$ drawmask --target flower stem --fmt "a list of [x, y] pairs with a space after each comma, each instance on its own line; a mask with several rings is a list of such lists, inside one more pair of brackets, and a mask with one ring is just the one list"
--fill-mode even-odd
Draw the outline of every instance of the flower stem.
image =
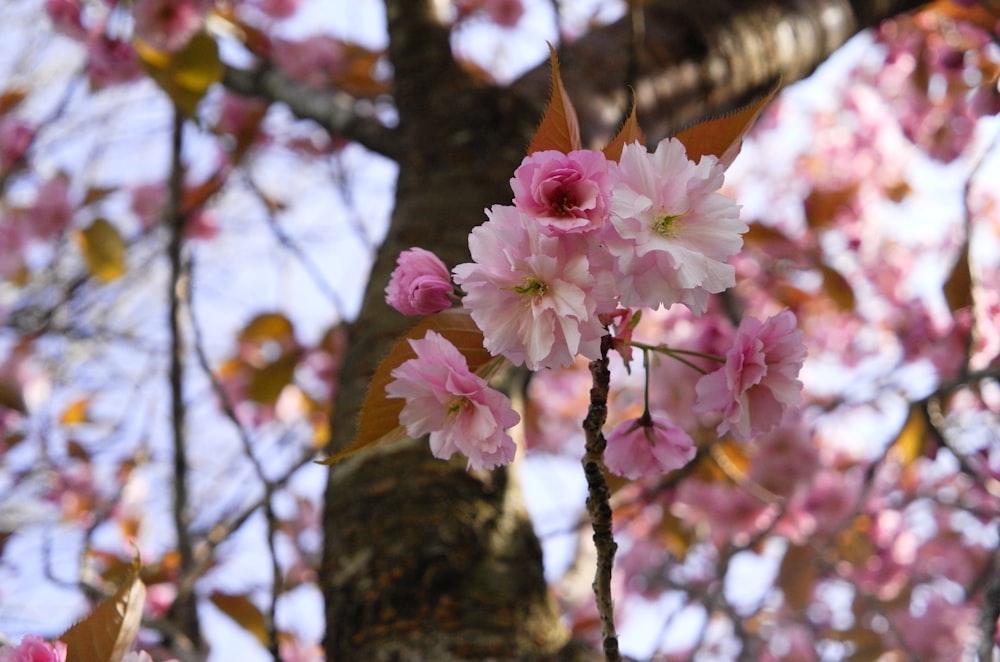
[[602, 431], [607, 415], [607, 403], [610, 384], [610, 372], [608, 366], [608, 355], [611, 345], [611, 335], [605, 335], [601, 342], [601, 358], [591, 361], [589, 368], [593, 378], [588, 412], [583, 424], [586, 438], [585, 453], [582, 462], [588, 486], [587, 508], [591, 518], [594, 533], [593, 538], [597, 555], [596, 571], [593, 586], [597, 606], [602, 626], [603, 649], [607, 662], [621, 662], [621, 657], [614, 619], [614, 607], [611, 592], [612, 568], [617, 545], [613, 537], [609, 487], [606, 480], [603, 456], [606, 446], [606, 440]]

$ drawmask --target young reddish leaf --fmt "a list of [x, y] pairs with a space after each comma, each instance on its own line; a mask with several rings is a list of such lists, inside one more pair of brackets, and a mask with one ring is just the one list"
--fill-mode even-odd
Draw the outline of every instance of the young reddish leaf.
[[783, 592], [786, 608], [795, 613], [803, 613], [812, 601], [814, 590], [820, 576], [815, 553], [809, 545], [790, 545], [785, 552], [775, 584]]
[[561, 81], [558, 60], [554, 49], [550, 47], [550, 60], [552, 72], [552, 90], [549, 102], [535, 135], [530, 143], [527, 151], [529, 155], [538, 151], [555, 150], [564, 153], [581, 149], [581, 140], [577, 114]]
[[139, 578], [140, 565], [137, 559], [132, 564], [129, 571], [115, 594], [98, 605], [90, 614], [63, 633], [58, 639], [67, 644], [67, 662], [119, 662], [132, 646], [140, 628], [146, 593], [145, 585]]
[[404, 362], [416, 356], [408, 341], [412, 339], [421, 339], [431, 330], [440, 334], [452, 343], [466, 359], [472, 372], [476, 372], [491, 360], [491, 355], [483, 346], [483, 335], [466, 311], [451, 309], [424, 318], [396, 342], [377, 368], [373, 376], [359, 416], [359, 428], [357, 436], [348, 447], [321, 461], [322, 464], [332, 464], [361, 450], [376, 444], [387, 443], [405, 438], [405, 430], [399, 423], [399, 415], [404, 405], [403, 399], [386, 397], [385, 388], [394, 379], [390, 373]]
[[251, 601], [247, 595], [239, 594], [229, 594], [218, 591], [214, 591], [210, 596], [210, 601], [221, 611], [256, 638], [263, 646], [268, 647], [270, 643], [267, 630], [266, 622], [263, 612]]
[[218, 43], [206, 32], [202, 31], [194, 35], [184, 47], [175, 52], [161, 51], [140, 40], [135, 40], [134, 47], [142, 63], [149, 74], [167, 94], [182, 113], [189, 117], [194, 115], [196, 107], [211, 85], [221, 80], [224, 72], [224, 66], [219, 56]]
[[239, 342], [257, 345], [270, 341], [281, 342], [294, 337], [294, 327], [291, 321], [284, 315], [280, 313], [261, 313], [249, 321], [239, 335]]
[[767, 92], [740, 109], [723, 116], [701, 122], [677, 134], [676, 137], [685, 145], [688, 158], [696, 163], [703, 155], [710, 154], [716, 156], [724, 166], [728, 167], [739, 153], [743, 137], [752, 126], [754, 121], [761, 111], [777, 92], [780, 86], [779, 81]]
[[950, 310], [954, 313], [962, 309], [973, 305], [972, 290], [973, 283], [971, 273], [968, 242], [965, 242], [948, 278], [943, 285], [944, 295]]
[[89, 404], [89, 398], [82, 398], [75, 401], [68, 406], [60, 417], [59, 423], [63, 425], [69, 425], [89, 422], [87, 411]]
[[77, 242], [91, 274], [100, 281], [106, 283], [115, 280], [123, 275], [126, 269], [125, 243], [115, 226], [105, 219], [99, 218], [77, 234]]
[[299, 354], [295, 352], [289, 352], [280, 356], [276, 360], [258, 368], [252, 369], [246, 388], [246, 395], [249, 400], [263, 405], [272, 406], [276, 403], [283, 390], [290, 384], [294, 376], [295, 370], [299, 362]]
[[635, 102], [633, 101], [631, 112], [616, 135], [603, 150], [604, 155], [608, 160], [619, 161], [625, 145], [637, 142], [645, 146], [645, 137], [637, 121], [636, 108]]
[[822, 286], [827, 295], [831, 298], [838, 308], [843, 311], [850, 311], [854, 309], [856, 304], [856, 298], [852, 287], [845, 277], [838, 271], [825, 264], [819, 266], [823, 279]]
[[907, 418], [889, 449], [889, 455], [905, 468], [911, 465], [923, 453], [924, 445], [928, 430], [928, 420], [921, 406], [915, 405], [911, 407]]
[[810, 191], [803, 203], [806, 217], [806, 221], [811, 229], [820, 229], [828, 227], [834, 224], [839, 213], [846, 208], [857, 196], [861, 184], [857, 181], [837, 188], [827, 189], [814, 188]]
[[23, 88], [11, 87], [0, 94], [0, 115], [5, 114], [21, 103], [27, 96], [27, 90]]

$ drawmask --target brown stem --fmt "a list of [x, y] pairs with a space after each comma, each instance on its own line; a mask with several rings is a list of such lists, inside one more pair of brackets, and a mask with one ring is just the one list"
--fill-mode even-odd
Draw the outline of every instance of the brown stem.
[[619, 662], [621, 657], [614, 619], [614, 608], [611, 590], [612, 569], [617, 546], [613, 536], [610, 491], [604, 474], [605, 470], [603, 456], [606, 446], [606, 440], [602, 431], [607, 415], [607, 402], [610, 385], [610, 372], [608, 366], [608, 354], [611, 344], [611, 335], [605, 335], [601, 344], [601, 358], [591, 362], [589, 367], [593, 378], [588, 412], [583, 424], [586, 437], [585, 452], [582, 462], [588, 486], [587, 508], [591, 518], [594, 533], [593, 539], [597, 553], [596, 571], [593, 588], [602, 626], [603, 648], [606, 659], [610, 662]]

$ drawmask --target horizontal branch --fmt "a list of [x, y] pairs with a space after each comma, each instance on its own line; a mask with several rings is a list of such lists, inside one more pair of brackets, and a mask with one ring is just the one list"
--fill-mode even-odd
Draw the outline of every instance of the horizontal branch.
[[242, 95], [260, 97], [285, 104], [297, 117], [315, 121], [333, 135], [338, 135], [355, 142], [374, 152], [392, 159], [396, 158], [395, 130], [387, 126], [373, 116], [359, 115], [357, 111], [357, 99], [340, 89], [318, 90], [294, 79], [278, 69], [266, 65], [253, 71], [226, 66], [222, 83], [229, 90]]

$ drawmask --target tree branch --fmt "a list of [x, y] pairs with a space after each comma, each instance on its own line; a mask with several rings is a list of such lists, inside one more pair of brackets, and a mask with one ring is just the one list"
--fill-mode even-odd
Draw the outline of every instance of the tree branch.
[[603, 648], [607, 662], [619, 662], [621, 658], [614, 619], [614, 610], [611, 583], [614, 558], [617, 548], [612, 529], [612, 511], [610, 505], [610, 491], [604, 474], [605, 470], [603, 457], [606, 446], [606, 441], [602, 429], [607, 416], [607, 400], [610, 387], [610, 374], [608, 366], [608, 353], [611, 342], [611, 337], [607, 335], [602, 338], [600, 359], [591, 361], [590, 368], [593, 379], [588, 412], [583, 424], [586, 437], [585, 454], [582, 462], [588, 486], [587, 508], [590, 515], [594, 532], [593, 539], [597, 553], [596, 571], [593, 588], [602, 626]]
[[195, 564], [192, 539], [189, 532], [188, 499], [189, 495], [188, 482], [186, 420], [186, 405], [184, 401], [184, 342], [182, 328], [182, 281], [184, 274], [183, 255], [183, 235], [186, 217], [182, 202], [183, 190], [183, 133], [185, 118], [179, 109], [175, 108], [171, 136], [171, 165], [168, 183], [168, 197], [165, 221], [169, 234], [167, 252], [169, 263], [168, 291], [170, 352], [169, 371], [173, 452], [173, 521], [176, 531], [180, 578], [177, 597], [171, 611], [171, 617], [184, 637], [185, 654], [193, 654], [202, 648], [202, 642], [196, 596], [193, 590]]
[[[632, 15], [594, 31], [562, 49], [561, 76], [576, 106], [585, 142], [605, 143], [616, 129], [628, 99], [627, 83], [635, 86], [639, 119], [648, 138], [655, 142], [697, 121], [741, 107], [754, 95], [780, 78], [785, 85], [805, 77], [854, 34], [887, 18], [926, 4], [923, 0], [705, 0], [654, 0], [644, 4], [637, 76], [630, 79], [631, 55], [629, 45], [636, 17]], [[515, 82], [515, 88], [523, 97], [536, 102], [540, 113], [549, 87], [548, 65], [545, 61]]]
[[232, 91], [242, 95], [261, 97], [271, 101], [284, 103], [298, 118], [314, 120], [332, 135], [338, 135], [358, 143], [372, 151], [395, 160], [398, 155], [394, 129], [388, 127], [373, 116], [362, 116], [358, 112], [355, 98], [341, 90], [317, 90], [293, 79], [275, 67], [268, 65], [263, 65], [256, 70], [245, 70], [227, 66], [224, 73], [222, 84]]

